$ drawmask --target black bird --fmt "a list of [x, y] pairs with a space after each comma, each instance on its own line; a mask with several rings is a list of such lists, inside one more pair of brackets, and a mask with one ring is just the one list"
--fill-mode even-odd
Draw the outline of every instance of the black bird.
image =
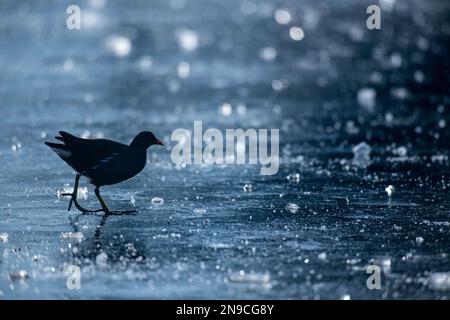
[[[78, 209], [83, 212], [98, 212], [102, 211], [106, 214], [120, 214], [136, 211], [110, 211], [100, 194], [100, 186], [112, 185], [126, 180], [136, 175], [144, 169], [146, 162], [146, 149], [153, 145], [164, 145], [152, 132], [140, 132], [132, 141], [129, 145], [105, 139], [85, 139], [74, 136], [64, 131], [59, 131], [60, 136], [54, 137], [64, 144], [48, 142], [44, 143], [57, 153], [59, 157], [72, 167], [77, 173], [75, 180], [74, 190], [72, 194], [63, 194], [72, 196], [69, 205], [69, 212], [73, 202]], [[77, 201], [77, 193], [80, 176], [86, 176], [95, 187], [95, 193], [103, 209], [95, 210], [89, 210], [82, 207]]]

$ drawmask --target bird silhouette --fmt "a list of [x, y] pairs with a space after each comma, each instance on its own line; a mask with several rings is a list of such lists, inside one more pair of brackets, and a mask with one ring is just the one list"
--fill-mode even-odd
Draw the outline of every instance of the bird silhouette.
[[[137, 210], [125, 211], [110, 211], [100, 193], [100, 187], [119, 183], [133, 177], [143, 170], [145, 166], [147, 157], [147, 149], [153, 145], [164, 145], [152, 132], [143, 131], [139, 133], [132, 141], [129, 145], [105, 139], [85, 139], [77, 137], [64, 131], [59, 131], [60, 136], [54, 137], [64, 143], [45, 142], [56, 154], [77, 172], [73, 193], [65, 194], [71, 196], [68, 210], [70, 211], [73, 202], [78, 209], [84, 213], [93, 212], [105, 212], [105, 214], [124, 214], [134, 212]], [[77, 194], [79, 182], [81, 176], [88, 178], [95, 187], [95, 193], [103, 209], [94, 210], [90, 210], [83, 207], [77, 202]]]

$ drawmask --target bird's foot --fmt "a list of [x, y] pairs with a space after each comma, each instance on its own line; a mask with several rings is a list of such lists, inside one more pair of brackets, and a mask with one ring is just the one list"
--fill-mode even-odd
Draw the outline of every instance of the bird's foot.
[[105, 215], [133, 215], [137, 214], [137, 212], [139, 211], [135, 210], [119, 211], [101, 210], [105, 212]]
[[69, 204], [68, 211], [72, 210], [71, 209], [72, 203], [74, 204], [77, 209], [83, 213], [93, 213], [102, 212], [105, 210], [101, 209], [93, 210], [87, 209], [80, 205], [77, 200], [77, 194], [75, 193], [64, 193], [60, 195], [63, 196], [70, 196], [71, 198]]
[[91, 214], [93, 215], [97, 215], [97, 213], [102, 212], [104, 212], [103, 209], [99, 209], [95, 210], [87, 210], [83, 211], [79, 210], [81, 211], [81, 215], [87, 215]]

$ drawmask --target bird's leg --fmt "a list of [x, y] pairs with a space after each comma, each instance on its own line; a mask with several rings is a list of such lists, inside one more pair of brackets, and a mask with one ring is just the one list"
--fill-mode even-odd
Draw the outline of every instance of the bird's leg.
[[100, 188], [98, 185], [95, 189], [95, 193], [103, 209], [102, 211], [104, 211], [106, 215], [122, 215], [134, 213], [138, 212], [136, 210], [122, 211], [110, 211], [104, 200], [101, 196], [100, 193]]
[[100, 203], [105, 214], [109, 214], [110, 212], [110, 211], [102, 197], [101, 198], [100, 191], [100, 187], [98, 186], [96, 186], [95, 191], [95, 193]]
[[70, 211], [73, 202], [77, 209], [84, 213], [93, 213], [103, 211], [102, 209], [94, 210], [90, 210], [83, 207], [78, 203], [77, 199], [78, 187], [81, 176], [80, 174], [77, 174], [75, 179], [74, 190], [73, 188], [73, 193], [64, 193], [60, 195], [65, 196], [71, 196], [71, 198], [69, 204], [68, 211]]

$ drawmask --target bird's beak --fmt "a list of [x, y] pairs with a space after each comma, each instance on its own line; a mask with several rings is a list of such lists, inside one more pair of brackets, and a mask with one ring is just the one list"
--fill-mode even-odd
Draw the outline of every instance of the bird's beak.
[[159, 140], [157, 140], [156, 143], [158, 145], [164, 146], [164, 144]]

